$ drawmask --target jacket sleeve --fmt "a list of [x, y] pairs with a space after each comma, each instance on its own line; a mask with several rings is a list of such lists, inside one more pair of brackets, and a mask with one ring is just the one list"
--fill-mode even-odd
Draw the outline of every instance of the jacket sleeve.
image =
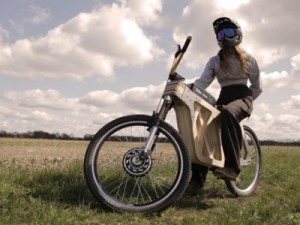
[[194, 83], [200, 88], [202, 89], [206, 89], [213, 81], [215, 77], [215, 71], [214, 73], [215, 63], [215, 59], [213, 56], [207, 63], [203, 72], [200, 78], [196, 79]]
[[249, 75], [250, 85], [250, 89], [252, 92], [252, 96], [254, 101], [262, 92], [262, 84], [261, 80], [260, 71], [256, 61], [253, 57], [251, 57], [250, 68]]

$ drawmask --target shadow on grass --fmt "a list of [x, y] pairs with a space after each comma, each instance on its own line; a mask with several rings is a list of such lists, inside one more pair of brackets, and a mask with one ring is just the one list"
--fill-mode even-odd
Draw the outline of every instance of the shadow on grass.
[[96, 209], [100, 211], [108, 211], [108, 209], [95, 199], [92, 195], [87, 186], [84, 178], [82, 166], [76, 164], [63, 169], [58, 168], [33, 171], [29, 171], [26, 175], [21, 177], [18, 181], [19, 184], [23, 186], [28, 190], [28, 194], [34, 198], [38, 198], [47, 202], [51, 202], [73, 206], [87, 207], [91, 209]]
[[175, 205], [177, 209], [193, 209], [200, 210], [200, 211], [209, 209], [217, 207], [214, 203], [216, 199], [217, 200], [227, 198], [233, 198], [233, 196], [225, 192], [228, 190], [224, 190], [220, 189], [223, 187], [212, 187], [211, 185], [207, 185], [205, 188], [201, 189], [196, 189], [190, 188], [188, 187], [184, 194]]
[[[28, 190], [28, 194], [34, 198], [38, 198], [45, 201], [67, 205], [85, 207], [102, 212], [112, 212], [108, 208], [99, 202], [91, 193], [86, 184], [81, 166], [76, 164], [63, 169], [58, 169], [40, 170], [32, 172], [30, 171], [24, 176], [18, 180], [18, 183], [23, 186]], [[215, 204], [210, 200], [214, 199], [227, 198], [230, 196], [225, 196], [216, 189], [212, 187], [208, 187], [203, 190], [200, 190], [195, 193], [188, 188], [185, 193], [174, 205], [177, 209], [187, 209], [206, 210], [215, 207]]]

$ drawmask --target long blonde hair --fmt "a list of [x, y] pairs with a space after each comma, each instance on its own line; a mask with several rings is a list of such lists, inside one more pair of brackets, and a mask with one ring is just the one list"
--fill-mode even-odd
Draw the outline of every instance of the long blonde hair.
[[220, 61], [220, 70], [224, 72], [225, 75], [227, 70], [228, 71], [230, 66], [229, 59], [233, 56], [237, 58], [241, 65], [241, 69], [247, 74], [249, 74], [249, 62], [247, 58], [247, 55], [243, 49], [238, 45], [237, 45], [232, 48], [229, 48], [221, 49], [218, 54], [221, 60]]

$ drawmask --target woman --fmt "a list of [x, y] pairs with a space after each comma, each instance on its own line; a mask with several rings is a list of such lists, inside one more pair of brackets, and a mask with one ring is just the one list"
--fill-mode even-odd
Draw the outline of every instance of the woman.
[[[245, 118], [250, 116], [253, 108], [252, 107], [253, 100], [257, 98], [262, 93], [259, 68], [254, 58], [238, 46], [242, 41], [243, 35], [239, 24], [227, 17], [221, 17], [213, 22], [213, 26], [220, 49], [217, 55], [210, 58], [201, 77], [194, 82], [199, 88], [206, 89], [213, 81], [216, 77], [220, 85], [221, 89], [217, 103], [221, 111], [221, 123], [222, 141], [225, 158], [225, 163], [224, 168], [218, 168], [214, 169], [214, 174], [218, 177], [224, 179], [235, 180], [240, 172], [240, 152], [242, 141], [242, 136], [239, 122]], [[192, 164], [192, 182], [197, 182], [202, 187], [205, 181], [208, 168], [200, 165]], [[250, 87], [246, 86], [248, 81], [250, 81]]]

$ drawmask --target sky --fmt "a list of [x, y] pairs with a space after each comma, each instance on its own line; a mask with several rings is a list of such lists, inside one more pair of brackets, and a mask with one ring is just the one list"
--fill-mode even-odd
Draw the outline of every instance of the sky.
[[[218, 52], [219, 48], [215, 39], [212, 23], [217, 17], [226, 16], [237, 21], [242, 26], [243, 40], [241, 46], [256, 58], [261, 72], [263, 92], [254, 102], [254, 110], [250, 118], [242, 122], [250, 126], [261, 140], [277, 140], [281, 141], [300, 140], [300, 41], [299, 16], [300, 0], [275, 1], [271, 0], [193, 0], [188, 1], [174, 0], [61, 0], [1, 0], [0, 5], [0, 129], [9, 132], [24, 132], [42, 130], [51, 133], [64, 133], [78, 137], [97, 132], [103, 125], [120, 116], [139, 113], [151, 115], [158, 105], [170, 68], [178, 44], [183, 44], [187, 36], [192, 36], [192, 41], [177, 72], [185, 77], [188, 83], [200, 77], [207, 61]], [[219, 84], [215, 81], [207, 90], [217, 98], [220, 89]], [[173, 111], [167, 121], [175, 126]]]

